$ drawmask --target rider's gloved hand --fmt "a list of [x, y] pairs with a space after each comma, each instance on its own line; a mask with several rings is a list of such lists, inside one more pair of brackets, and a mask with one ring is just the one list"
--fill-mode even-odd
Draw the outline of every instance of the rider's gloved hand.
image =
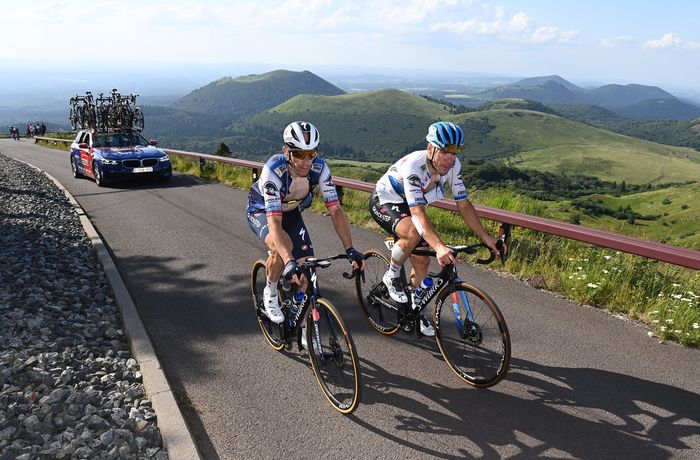
[[284, 279], [289, 282], [296, 280], [296, 273], [298, 265], [295, 259], [290, 259], [285, 265], [284, 269], [283, 274]]
[[361, 268], [363, 271], [365, 267], [364, 255], [353, 248], [352, 246], [345, 250], [348, 258], [348, 259], [352, 264], [354, 268]]

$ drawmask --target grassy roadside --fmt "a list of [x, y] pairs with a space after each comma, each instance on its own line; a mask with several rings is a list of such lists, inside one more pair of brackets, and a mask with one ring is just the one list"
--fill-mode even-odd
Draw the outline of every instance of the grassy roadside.
[[[631, 318], [648, 324], [661, 339], [672, 340], [691, 347], [700, 346], [700, 272], [685, 268], [524, 229], [515, 229], [505, 270], [526, 281], [532, 286], [560, 293], [571, 300], [624, 314]], [[243, 189], [248, 188], [252, 181], [249, 169], [208, 162], [201, 171], [197, 159], [173, 156], [173, 165], [179, 171], [215, 180]], [[472, 201], [479, 204], [540, 216], [546, 214], [547, 208], [542, 202], [502, 190], [489, 189], [472, 193]], [[446, 240], [457, 244], [474, 240], [474, 236], [454, 213], [428, 207], [429, 216]], [[353, 224], [378, 231], [378, 227], [367, 213], [367, 193], [345, 189], [343, 208]], [[334, 174], [338, 176], [372, 181], [381, 175], [382, 164], [355, 164], [341, 160], [331, 162]], [[315, 200], [311, 210], [322, 213], [326, 210], [320, 200]], [[497, 231], [497, 223], [483, 221], [494, 235]]]

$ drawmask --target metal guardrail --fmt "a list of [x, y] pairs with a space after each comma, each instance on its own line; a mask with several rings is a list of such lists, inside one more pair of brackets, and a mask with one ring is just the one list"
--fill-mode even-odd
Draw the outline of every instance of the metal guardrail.
[[[481, 205], [475, 205], [478, 215], [483, 218], [501, 223], [505, 231], [509, 232], [512, 226], [521, 227], [624, 252], [693, 269], [700, 270], [700, 251], [659, 243], [621, 234], [519, 213]], [[253, 171], [253, 180], [257, 180], [264, 163], [252, 161], [186, 151], [170, 149], [162, 149], [169, 154], [199, 158], [201, 165], [205, 161], [216, 161], [242, 167], [249, 168]], [[374, 189], [375, 185], [366, 182], [334, 176], [333, 181], [342, 196], [342, 187], [371, 193]], [[457, 211], [456, 202], [448, 200], [438, 200], [430, 205], [446, 210]]]
[[40, 136], [36, 136], [34, 137], [33, 138], [35, 143], [37, 143], [41, 140], [42, 141], [46, 141], [48, 142], [53, 141], [54, 145], [55, 145], [59, 142], [67, 143], [69, 144], [73, 142], [73, 139], [64, 139], [45, 137]]
[[[475, 205], [478, 215], [482, 218], [501, 223], [505, 232], [509, 232], [512, 226], [521, 227], [628, 253], [697, 270], [700, 270], [700, 251], [646, 240], [639, 238], [582, 226], [480, 205]], [[257, 180], [264, 164], [260, 162], [180, 150], [163, 148], [167, 154], [198, 158], [201, 166], [207, 161], [215, 161], [251, 169], [253, 180]], [[375, 185], [366, 182], [334, 176], [333, 180], [341, 196], [343, 187], [370, 193], [374, 190]], [[456, 212], [457, 208], [455, 201], [439, 200], [430, 205], [443, 209]], [[73, 139], [62, 139], [43, 137], [34, 137], [36, 143], [40, 140], [47, 141], [71, 143]]]

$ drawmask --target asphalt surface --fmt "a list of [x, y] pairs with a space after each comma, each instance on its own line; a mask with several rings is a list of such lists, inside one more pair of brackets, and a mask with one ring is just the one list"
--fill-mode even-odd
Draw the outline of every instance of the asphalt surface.
[[[472, 389], [461, 382], [442, 361], [434, 340], [403, 335], [384, 337], [372, 331], [358, 307], [353, 285], [339, 275], [347, 267], [342, 261], [318, 273], [323, 293], [338, 307], [355, 340], [362, 367], [364, 388], [361, 404], [351, 417], [336, 413], [321, 394], [305, 354], [273, 352], [261, 336], [250, 301], [249, 272], [252, 262], [265, 254], [246, 224], [244, 211], [247, 192], [183, 175], [175, 175], [170, 183], [138, 182], [100, 189], [90, 179], [72, 179], [67, 153], [5, 139], [0, 140], [0, 153], [32, 163], [60, 180], [84, 209], [112, 252], [204, 458], [400, 457], [415, 458], [513, 457], [634, 458], [700, 458], [700, 351], [649, 338], [646, 327], [593, 308], [580, 306], [497, 273], [463, 264], [459, 267], [462, 278], [490, 293], [505, 315], [511, 334], [513, 355], [508, 377], [492, 389]], [[343, 251], [328, 218], [308, 212], [304, 214], [318, 257]], [[382, 235], [353, 226], [354, 246], [359, 249], [381, 248]]]

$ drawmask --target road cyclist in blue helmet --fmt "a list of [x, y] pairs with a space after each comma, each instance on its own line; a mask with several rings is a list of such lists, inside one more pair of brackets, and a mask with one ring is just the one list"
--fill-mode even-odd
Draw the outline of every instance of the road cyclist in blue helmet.
[[[401, 303], [408, 303], [408, 297], [400, 280], [401, 268], [410, 255], [412, 266], [410, 282], [415, 289], [427, 275], [430, 261], [428, 256], [410, 254], [419, 245], [432, 247], [441, 266], [457, 261], [450, 250], [443, 242], [426, 214], [425, 208], [428, 204], [445, 196], [445, 192], [449, 187], [460, 214], [464, 221], [491, 250], [498, 254], [496, 239], [486, 232], [470, 200], [461, 175], [461, 165], [457, 155], [463, 148], [464, 134], [461, 128], [454, 123], [441, 121], [431, 124], [426, 137], [427, 143], [426, 149], [412, 152], [394, 163], [379, 180], [370, 199], [370, 212], [375, 221], [387, 232], [400, 238], [392, 248], [389, 268], [382, 278], [392, 300]], [[428, 319], [421, 315], [421, 332], [427, 336], [434, 336], [434, 328]]]
[[285, 319], [279, 304], [277, 292], [278, 282], [282, 276], [295, 283], [300, 283], [295, 274], [297, 264], [314, 255], [310, 234], [302, 219], [301, 212], [311, 205], [313, 189], [319, 189], [336, 231], [354, 268], [364, 268], [363, 255], [353, 247], [349, 223], [343, 210], [328, 166], [324, 160], [318, 156], [319, 132], [313, 124], [303, 121], [296, 121], [287, 125], [283, 133], [283, 144], [281, 152], [271, 157], [265, 164], [258, 179], [250, 188], [246, 212], [249, 226], [269, 252], [266, 264], [267, 283], [263, 292], [265, 312], [272, 322], [280, 323]]

